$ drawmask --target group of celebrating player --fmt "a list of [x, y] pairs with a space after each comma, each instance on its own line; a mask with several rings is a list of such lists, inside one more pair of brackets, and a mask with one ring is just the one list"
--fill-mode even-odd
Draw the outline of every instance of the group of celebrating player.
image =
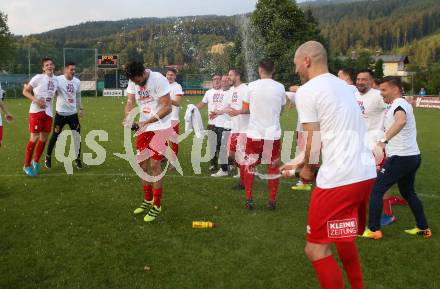
[[[240, 181], [235, 188], [245, 190], [246, 208], [256, 209], [251, 193], [257, 164], [267, 164], [269, 195], [267, 205], [269, 209], [275, 210], [280, 176], [291, 177], [294, 171], [299, 172], [299, 178], [306, 184], [316, 181], [316, 186], [312, 191], [308, 216], [306, 253], [315, 269], [322, 288], [344, 288], [342, 274], [329, 246], [334, 242], [352, 289], [364, 288], [360, 264], [354, 240], [359, 235], [374, 239], [382, 238], [381, 225], [388, 225], [396, 220], [391, 211], [391, 204], [408, 204], [416, 219], [417, 227], [405, 232], [430, 238], [432, 233], [428, 226], [421, 202], [414, 190], [415, 175], [421, 161], [416, 139], [416, 126], [412, 106], [403, 98], [400, 78], [386, 77], [379, 81], [378, 90], [373, 88], [374, 80], [370, 70], [358, 72], [354, 86], [352, 70], [342, 68], [337, 77], [329, 73], [326, 49], [318, 42], [310, 41], [298, 47], [294, 60], [295, 69], [303, 85], [291, 88], [291, 93], [286, 93], [284, 86], [272, 79], [275, 70], [274, 63], [268, 59], [261, 60], [258, 67], [259, 79], [246, 85], [242, 83], [240, 70], [231, 69], [227, 75], [212, 77], [212, 89], [208, 90], [197, 108], [208, 107], [208, 130], [217, 136], [208, 144], [214, 155], [210, 169], [213, 177], [228, 176], [232, 166], [236, 166]], [[179, 111], [183, 94], [182, 88], [176, 81], [177, 70], [169, 69], [165, 75], [144, 68], [142, 63], [130, 62], [126, 68], [128, 82], [124, 126], [128, 121], [128, 115], [138, 105], [140, 113], [139, 121], [129, 125], [136, 131], [136, 146], [140, 167], [151, 176], [158, 177], [163, 173], [162, 165], [171, 147], [173, 160], [178, 153]], [[30, 138], [26, 147], [24, 171], [30, 177], [39, 173], [39, 161], [52, 127], [52, 101], [57, 96], [55, 121], [45, 160], [46, 167], [51, 168], [51, 154], [57, 138], [65, 124], [80, 134], [79, 118], [83, 113], [80, 94], [80, 82], [75, 76], [75, 63], [66, 63], [63, 75], [54, 76], [54, 63], [49, 57], [42, 60], [43, 73], [35, 76], [23, 89], [23, 94], [32, 101], [29, 113]], [[297, 143], [297, 158], [281, 167], [280, 161], [282, 132], [280, 122], [280, 117], [287, 102], [294, 104], [298, 112]], [[161, 177], [154, 180], [142, 180], [144, 200], [133, 214], [145, 214], [145, 222], [153, 222], [162, 210], [161, 201], [163, 189]], [[403, 199], [394, 197], [388, 191], [396, 182]], [[82, 168], [78, 146], [77, 168]], [[367, 226], [366, 219], [369, 201], [369, 221]], [[6, 112], [8, 121], [13, 117]], [[7, 111], [1, 102], [0, 109]], [[381, 221], [382, 209], [385, 213]]]
[[30, 137], [25, 150], [25, 158], [23, 170], [27, 176], [34, 177], [40, 173], [40, 167], [39, 162], [44, 150], [49, 134], [52, 130], [53, 114], [53, 101], [56, 96], [56, 112], [54, 120], [53, 131], [47, 150], [45, 161], [45, 167], [51, 169], [51, 156], [58, 137], [65, 125], [68, 124], [71, 130], [77, 132], [74, 136], [77, 149], [77, 157], [75, 161], [77, 168], [81, 169], [83, 166], [80, 157], [80, 144], [79, 137], [80, 129], [79, 116], [83, 116], [84, 112], [81, 101], [81, 97], [80, 80], [75, 77], [76, 67], [75, 63], [71, 62], [66, 63], [63, 74], [58, 76], [54, 75], [55, 66], [54, 61], [50, 58], [44, 57], [41, 62], [43, 73], [35, 75], [29, 82], [24, 84], [23, 95], [31, 101], [29, 113], [29, 127]]
[[[374, 82], [371, 71], [362, 71], [357, 75], [356, 86], [346, 76], [347, 70], [340, 70], [340, 78], [346, 78], [347, 82], [329, 73], [326, 50], [319, 42], [309, 41], [300, 46], [296, 52], [294, 62], [302, 83], [301, 87], [292, 87], [293, 94], [286, 94], [284, 86], [271, 78], [276, 68], [270, 59], [260, 61], [258, 69], [260, 79], [246, 85], [241, 82], [240, 72], [234, 68], [225, 76], [215, 75], [212, 80], [213, 88], [207, 91], [202, 101], [196, 106], [200, 109], [208, 105], [208, 130], [216, 135], [215, 141], [211, 140], [210, 149], [215, 151], [210, 169], [213, 177], [228, 176], [231, 163], [238, 167], [240, 182], [237, 188], [244, 188], [246, 193], [246, 208], [255, 209], [252, 197], [252, 187], [257, 165], [261, 163], [268, 165], [268, 183], [269, 189], [268, 208], [275, 209], [279, 181], [277, 175], [291, 176], [293, 171], [299, 171], [299, 177], [305, 183], [316, 181], [316, 186], [311, 195], [307, 229], [307, 244], [305, 250], [315, 269], [322, 288], [344, 288], [342, 274], [330, 248], [330, 244], [334, 242], [352, 288], [364, 288], [360, 263], [354, 240], [359, 235], [374, 239], [382, 238], [381, 226], [395, 221], [390, 208], [393, 203], [408, 204], [416, 219], [417, 227], [404, 231], [409, 234], [431, 237], [432, 233], [428, 226], [422, 205], [414, 189], [415, 174], [420, 164], [420, 152], [417, 145], [415, 120], [412, 106], [403, 98], [400, 78], [387, 76], [378, 82], [380, 91], [372, 88]], [[172, 127], [170, 113], [180, 104], [176, 100], [176, 93], [162, 75], [144, 68], [142, 64], [134, 62], [127, 66], [127, 75], [130, 79], [126, 112], [127, 116], [136, 101], [141, 111], [140, 122], [132, 126], [138, 131], [137, 148], [144, 170], [155, 177], [161, 173], [161, 163], [165, 156], [167, 142], [173, 143], [176, 134]], [[280, 167], [281, 135], [280, 117], [288, 99], [296, 105], [299, 118], [297, 146], [301, 148], [296, 159]], [[162, 180], [155, 182], [144, 182], [144, 202], [134, 213], [148, 212], [144, 220], [148, 222], [153, 221], [161, 211]], [[387, 191], [396, 183], [404, 199], [391, 196]], [[385, 214], [388, 218], [381, 219], [382, 207], [386, 204]], [[368, 201], [370, 219], [367, 227], [366, 220]]]

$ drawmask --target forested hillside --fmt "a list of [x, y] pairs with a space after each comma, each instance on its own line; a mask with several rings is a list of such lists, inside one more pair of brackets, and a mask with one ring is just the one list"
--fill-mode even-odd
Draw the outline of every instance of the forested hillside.
[[383, 51], [390, 51], [402, 47], [407, 46], [420, 39], [435, 32], [440, 29], [440, 1], [436, 0], [383, 0], [379, 1], [363, 1], [341, 4], [325, 4], [317, 6], [311, 6], [313, 14], [320, 24], [322, 35], [328, 39], [333, 54], [347, 54], [349, 49], [359, 47], [366, 47]]
[[[54, 30], [36, 35], [15, 37], [15, 57], [6, 65], [9, 72], [23, 73], [28, 71], [28, 50], [30, 50], [32, 70], [39, 70], [37, 59], [43, 55], [52, 55], [58, 63], [62, 61], [62, 48], [96, 48], [101, 52], [118, 53], [123, 63], [130, 58], [140, 60], [152, 67], [159, 67], [169, 64], [187, 64], [188, 68], [195, 72], [197, 68], [208, 73], [214, 67], [228, 66], [228, 54], [240, 33], [245, 15], [228, 17], [224, 16], [203, 16], [172, 18], [145, 18], [111, 21], [89, 22]], [[302, 10], [310, 10], [312, 15], [318, 22], [322, 37], [328, 43], [332, 57], [351, 54], [352, 50], [368, 50], [372, 55], [378, 51], [382, 53], [392, 53], [396, 52], [408, 54], [411, 60], [422, 66], [439, 61], [440, 47], [440, 0], [396, 0], [366, 1], [334, 0], [334, 1], [319, 0], [300, 4]]]

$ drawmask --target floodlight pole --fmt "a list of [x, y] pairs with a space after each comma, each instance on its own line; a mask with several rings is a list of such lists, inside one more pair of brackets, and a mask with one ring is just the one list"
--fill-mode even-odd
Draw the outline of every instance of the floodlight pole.
[[31, 67], [30, 52], [30, 46], [28, 46], [28, 78], [30, 79], [31, 74], [31, 70], [30, 65]]
[[95, 48], [95, 56], [94, 60], [95, 64], [95, 96], [99, 96], [97, 94], [98, 88], [97, 90], [98, 81], [97, 64], [98, 50], [99, 49]]
[[66, 64], [65, 51], [65, 49], [67, 48], [63, 47], [63, 66], [64, 68]]
[[65, 65], [66, 60], [65, 57], [65, 53], [67, 50], [71, 50], [90, 51], [94, 51], [95, 57], [94, 56], [95, 70], [95, 96], [97, 96], [97, 85], [98, 77], [97, 66], [97, 62], [98, 48], [72, 48], [64, 47], [63, 50], [63, 57], [64, 67]]

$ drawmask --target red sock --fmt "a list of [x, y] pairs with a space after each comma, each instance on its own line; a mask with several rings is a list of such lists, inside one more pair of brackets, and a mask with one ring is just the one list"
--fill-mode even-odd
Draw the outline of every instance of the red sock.
[[314, 267], [320, 284], [322, 289], [344, 289], [343, 278], [342, 273], [333, 255], [328, 256], [328, 257], [312, 262], [313, 267]]
[[[269, 194], [269, 198], [271, 201], [275, 201], [279, 185], [279, 179], [275, 179], [271, 180], [268, 180]], [[269, 165], [268, 166], [268, 174], [270, 175], [279, 173], [279, 169], [280, 168]]]
[[25, 161], [24, 165], [25, 167], [29, 167], [32, 159], [32, 157], [36, 143], [31, 141], [29, 141], [26, 147], [25, 156]]
[[339, 257], [343, 264], [348, 278], [350, 283], [350, 289], [364, 289], [364, 284], [363, 284], [361, 267], [357, 250], [356, 246], [354, 242], [339, 242], [335, 243], [339, 256]]
[[406, 205], [408, 204], [406, 200], [403, 198], [398, 196], [395, 196], [391, 197], [391, 199], [390, 204], [393, 205]]
[[153, 192], [152, 185], [145, 185], [143, 186], [144, 194], [144, 200], [148, 201], [152, 201], [153, 199]]
[[154, 205], [157, 207], [161, 207], [162, 188], [158, 189], [154, 189], [153, 191], [154, 199]]
[[383, 210], [384, 214], [388, 216], [392, 216], [393, 215], [392, 208], [392, 202], [391, 204], [392, 198], [386, 198], [388, 199], [383, 199]]
[[252, 189], [254, 178], [254, 174], [249, 172], [249, 171], [253, 169], [249, 166], [242, 166], [245, 168], [243, 169], [244, 175], [244, 183], [245, 187], [246, 199], [248, 200], [252, 199]]
[[34, 161], [38, 163], [42, 154], [44, 150], [45, 144], [47, 142], [43, 142], [39, 140], [37, 143], [35, 152]]
[[244, 166], [240, 165], [238, 165], [240, 174], [240, 184], [244, 186]]

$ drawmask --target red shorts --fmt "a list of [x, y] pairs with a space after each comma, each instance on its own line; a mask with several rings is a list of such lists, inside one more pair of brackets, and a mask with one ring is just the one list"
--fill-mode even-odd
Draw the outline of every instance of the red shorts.
[[324, 189], [317, 187], [312, 191], [308, 214], [307, 237], [308, 242], [315, 243], [350, 242], [363, 233], [366, 225], [366, 218], [369, 196], [373, 186], [375, 179], [371, 179], [365, 181], [333, 188], [329, 189]]
[[296, 145], [300, 152], [305, 150], [306, 141], [305, 136], [306, 135], [304, 131], [297, 131], [295, 132], [296, 138]]
[[[256, 165], [261, 163], [266, 164], [274, 164], [279, 162], [281, 151], [281, 144], [280, 140], [266, 140], [247, 138], [246, 145], [246, 151], [245, 149], [246, 156], [250, 164]], [[259, 157], [256, 160], [255, 157]]]
[[180, 133], [179, 121], [172, 121], [173, 134], [170, 140], [170, 146], [173, 151], [175, 154], [176, 155], [178, 154], [179, 144], [178, 146], [177, 140]]
[[36, 133], [45, 132], [50, 133], [52, 128], [52, 117], [48, 116], [45, 112], [46, 111], [40, 111], [42, 112], [34, 113], [29, 113], [29, 131], [32, 133]]
[[229, 137], [228, 143], [228, 147], [229, 153], [242, 152], [244, 153], [246, 150], [246, 144], [247, 138], [245, 133], [231, 133]]
[[164, 158], [168, 146], [167, 143], [173, 133], [172, 127], [168, 129], [153, 131], [148, 131], [141, 134], [136, 137], [136, 146], [139, 163], [149, 158], [160, 161]]
[[2, 144], [3, 134], [3, 127], [4, 126], [0, 125], [0, 146]]

